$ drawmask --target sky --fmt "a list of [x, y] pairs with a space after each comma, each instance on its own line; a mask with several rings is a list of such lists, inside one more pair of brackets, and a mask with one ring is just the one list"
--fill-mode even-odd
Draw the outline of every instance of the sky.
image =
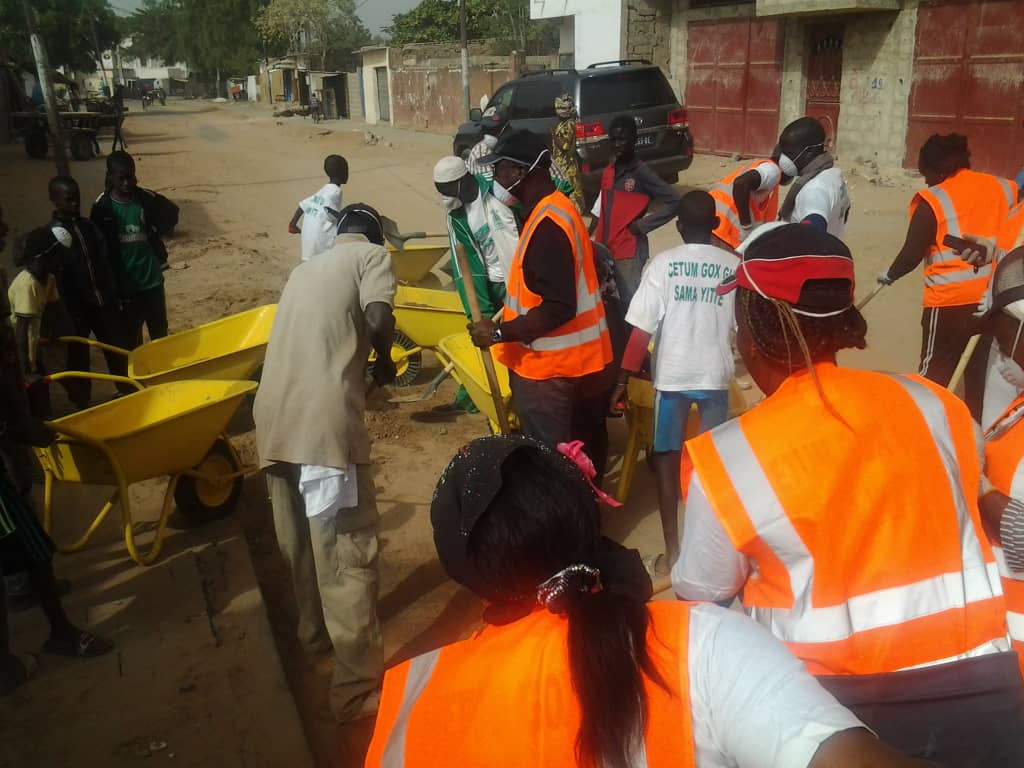
[[[356, 0], [357, 12], [372, 34], [380, 33], [382, 27], [389, 25], [393, 14], [408, 11], [417, 5], [420, 0]], [[111, 0], [111, 5], [119, 14], [128, 15], [141, 5], [141, 0]]]

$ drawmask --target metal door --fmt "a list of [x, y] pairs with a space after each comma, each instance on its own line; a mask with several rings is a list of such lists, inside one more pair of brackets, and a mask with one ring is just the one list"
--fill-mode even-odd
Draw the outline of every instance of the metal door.
[[375, 71], [377, 90], [378, 112], [380, 121], [390, 122], [391, 118], [390, 113], [390, 104], [388, 78], [388, 71], [386, 67], [375, 67]]
[[1024, 51], [1024, 0], [976, 0], [969, 3], [958, 2], [928, 3], [919, 8], [905, 165], [916, 169], [920, 147], [931, 134], [957, 132], [968, 136], [974, 169], [1014, 178], [1024, 160]]
[[691, 22], [688, 28], [688, 72], [685, 98], [696, 150], [722, 154], [737, 153], [748, 156], [769, 154], [777, 139], [781, 90], [783, 47], [782, 26], [776, 21], [742, 19], [729, 21]]
[[811, 26], [808, 30], [807, 47], [807, 80], [805, 114], [817, 118], [825, 129], [827, 144], [831, 150], [835, 147], [839, 123], [843, 51], [843, 25], [839, 23], [824, 23]]

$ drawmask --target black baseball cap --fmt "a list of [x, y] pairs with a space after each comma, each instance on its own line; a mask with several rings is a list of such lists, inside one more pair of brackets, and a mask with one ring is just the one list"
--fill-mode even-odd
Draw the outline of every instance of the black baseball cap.
[[[493, 165], [500, 161], [505, 160], [530, 168], [541, 165], [547, 168], [550, 164], [550, 150], [546, 142], [541, 136], [526, 129], [519, 129], [507, 132], [501, 136], [491, 153], [485, 156], [479, 161], [481, 165]], [[546, 158], [547, 165], [543, 165]]]

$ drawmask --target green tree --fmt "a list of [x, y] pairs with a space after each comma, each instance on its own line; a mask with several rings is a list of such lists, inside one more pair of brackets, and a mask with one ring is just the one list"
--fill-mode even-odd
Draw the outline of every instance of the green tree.
[[[469, 39], [497, 39], [506, 43], [511, 48], [531, 52], [546, 52], [557, 45], [558, 30], [550, 21], [535, 21], [530, 19], [529, 0], [466, 0], [467, 34]], [[431, 42], [456, 42], [460, 40], [459, 0], [422, 0], [416, 7], [407, 12], [393, 15], [391, 26], [385, 28], [393, 44]]]
[[261, 38], [279, 53], [309, 53], [319, 57], [319, 63], [322, 68], [349, 69], [354, 62], [353, 51], [370, 40], [369, 32], [357, 16], [354, 0], [270, 0], [269, 4], [254, 18], [254, 25]]
[[[39, 28], [48, 52], [51, 66], [82, 72], [92, 72], [102, 51], [112, 47], [119, 41], [121, 32], [117, 17], [106, 0], [32, 0], [39, 17]], [[24, 64], [32, 61], [23, 9], [22, 0], [0, 0], [0, 48], [6, 48], [14, 60]]]

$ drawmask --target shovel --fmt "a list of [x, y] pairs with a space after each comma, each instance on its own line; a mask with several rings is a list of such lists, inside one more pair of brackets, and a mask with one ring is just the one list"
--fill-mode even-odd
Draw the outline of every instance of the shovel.
[[397, 404], [419, 402], [432, 399], [436, 394], [439, 387], [446, 377], [450, 374], [454, 367], [454, 363], [450, 362], [430, 381], [428, 388], [424, 393], [412, 395], [394, 397], [389, 400], [390, 403]]
[[399, 251], [404, 251], [405, 245], [408, 240], [417, 239], [448, 237], [447, 233], [440, 234], [436, 233], [428, 233], [423, 231], [407, 233], [401, 233], [395, 221], [385, 216], [381, 216], [384, 232], [384, 236], [388, 243], [394, 247]]

